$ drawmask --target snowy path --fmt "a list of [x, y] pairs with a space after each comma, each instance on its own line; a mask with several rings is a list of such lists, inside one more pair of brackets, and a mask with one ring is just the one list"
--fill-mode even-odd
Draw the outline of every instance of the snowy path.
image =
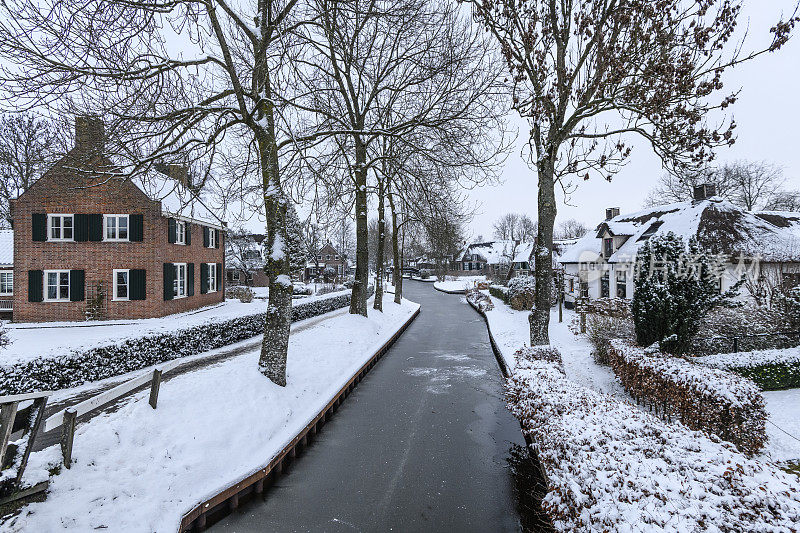
[[359, 385], [287, 476], [280, 478], [266, 496], [220, 522], [212, 529], [242, 533], [270, 531], [519, 531], [519, 521], [515, 506], [516, 500], [507, 461], [511, 444], [523, 444], [519, 424], [506, 409], [502, 397], [502, 380], [482, 319], [461, 302], [462, 297], [435, 291], [430, 283], [404, 281], [405, 296], [423, 305], [421, 315]]

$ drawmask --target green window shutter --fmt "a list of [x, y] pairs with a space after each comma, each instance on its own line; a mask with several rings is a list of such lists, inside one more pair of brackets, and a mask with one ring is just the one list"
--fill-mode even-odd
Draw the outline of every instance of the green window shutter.
[[32, 216], [32, 240], [35, 241], [42, 242], [47, 240], [47, 218], [46, 214], [42, 214], [34, 213]]
[[194, 296], [194, 263], [188, 263], [186, 270], [187, 271], [186, 292], [187, 296]]
[[168, 243], [176, 243], [176, 220], [173, 218], [168, 218]]
[[185, 241], [186, 245], [190, 245], [191, 243], [191, 234], [192, 224], [186, 221], [185, 226]]
[[200, 263], [200, 293], [204, 294], [208, 293], [208, 277], [209, 275], [208, 264], [204, 263]]
[[163, 263], [163, 294], [164, 300], [172, 300], [174, 296], [175, 267], [175, 265], [171, 263]]
[[142, 269], [131, 269], [129, 272], [129, 300], [146, 300], [146, 270]]
[[89, 237], [89, 215], [85, 214], [74, 214], [74, 240], [78, 242], [84, 242], [88, 241]]
[[129, 217], [129, 240], [133, 242], [143, 242], [143, 214], [130, 214]]
[[210, 239], [209, 232], [210, 228], [203, 226], [203, 247], [208, 248], [210, 243]]
[[85, 297], [85, 270], [70, 270], [70, 301], [76, 302], [77, 301], [84, 301]]
[[28, 302], [43, 302], [43, 270], [28, 270]]
[[88, 220], [88, 240], [94, 242], [98, 242], [103, 240], [103, 214], [87, 214]]
[[214, 238], [215, 244], [214, 248], [219, 248], [220, 246], [220, 234], [219, 230], [215, 229], [214, 228], [215, 240]]
[[216, 263], [216, 275], [217, 291], [223, 291], [223, 267], [222, 263]]

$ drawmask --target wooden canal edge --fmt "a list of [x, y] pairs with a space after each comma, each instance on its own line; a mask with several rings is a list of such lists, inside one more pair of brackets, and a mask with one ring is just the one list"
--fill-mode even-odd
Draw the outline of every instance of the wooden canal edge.
[[421, 312], [419, 306], [396, 332], [377, 350], [303, 429], [268, 463], [243, 479], [230, 485], [215, 495], [194, 507], [182, 517], [179, 528], [179, 533], [203, 530], [211, 518], [216, 521], [238, 508], [240, 498], [256, 494], [262, 494], [265, 489], [275, 478], [283, 473], [285, 465], [296, 457], [299, 452], [308, 445], [310, 440], [332, 415], [354, 388], [405, 331]]

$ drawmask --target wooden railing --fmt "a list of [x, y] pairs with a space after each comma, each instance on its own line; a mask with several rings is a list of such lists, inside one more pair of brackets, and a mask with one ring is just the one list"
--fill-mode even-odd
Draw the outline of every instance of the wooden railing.
[[[0, 504], [15, 500], [20, 489], [23, 474], [31, 452], [34, 440], [42, 421], [47, 400], [52, 392], [38, 392], [25, 394], [5, 396], [0, 396], [0, 471], [5, 474], [0, 482]], [[22, 430], [22, 436], [13, 443], [10, 442], [11, 435]], [[22, 448], [17, 443], [24, 440], [25, 444]]]

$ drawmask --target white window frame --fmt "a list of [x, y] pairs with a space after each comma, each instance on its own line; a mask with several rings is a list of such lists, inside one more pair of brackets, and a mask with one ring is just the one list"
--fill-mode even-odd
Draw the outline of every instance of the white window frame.
[[[113, 269], [113, 296], [112, 301], [130, 301], [130, 269]], [[126, 282], [125, 284], [127, 295], [123, 297], [118, 296], [118, 279], [117, 274], [123, 272], [126, 274]]]
[[[216, 273], [216, 263], [207, 263], [208, 270], [207, 289], [207, 293], [213, 293], [217, 292], [218, 288], [218, 283]], [[212, 286], [212, 280], [213, 282], [213, 289]]]
[[186, 245], [186, 221], [176, 220], [175, 230], [175, 244]]
[[[187, 263], [173, 263], [175, 270], [175, 279], [173, 285], [173, 299], [185, 298], [187, 295], [187, 284], [188, 280]], [[181, 286], [180, 279], [181, 281], [181, 269], [183, 272], [183, 291], [180, 290]]]
[[[71, 279], [70, 270], [43, 270], [43, 283], [44, 301], [49, 302], [66, 302], [70, 301], [70, 285]], [[50, 273], [56, 273], [58, 282], [56, 286], [58, 290], [56, 291], [59, 295], [55, 298], [49, 298], [49, 289], [48, 278]], [[67, 273], [67, 296], [64, 298], [60, 296], [60, 288], [61, 288], [60, 279], [63, 273]]]
[[[2, 270], [0, 273], [0, 295], [8, 296], [9, 295], [13, 295], [13, 270]], [[10, 291], [2, 291], [2, 280], [1, 282], [3, 276], [11, 276], [9, 281], [10, 285]]]
[[[103, 241], [112, 242], [128, 242], [130, 239], [130, 220], [128, 214], [103, 214]], [[108, 221], [112, 218], [116, 219], [115, 225], [116, 233], [116, 237], [108, 237]], [[120, 229], [119, 221], [124, 218], [126, 222], [126, 235], [123, 239], [119, 237]]]
[[215, 228], [208, 227], [207, 229], [209, 237], [208, 240], [209, 244], [208, 248], [216, 248], [216, 233], [214, 229]]
[[[47, 214], [47, 240], [54, 242], [70, 242], [74, 241], [75, 226], [74, 223], [74, 214], [62, 213]], [[52, 229], [53, 227], [52, 223], [54, 219], [60, 219], [60, 231], [61, 237], [56, 238], [52, 236]], [[72, 236], [68, 238], [64, 238], [64, 220], [67, 218], [71, 219], [71, 226]]]

